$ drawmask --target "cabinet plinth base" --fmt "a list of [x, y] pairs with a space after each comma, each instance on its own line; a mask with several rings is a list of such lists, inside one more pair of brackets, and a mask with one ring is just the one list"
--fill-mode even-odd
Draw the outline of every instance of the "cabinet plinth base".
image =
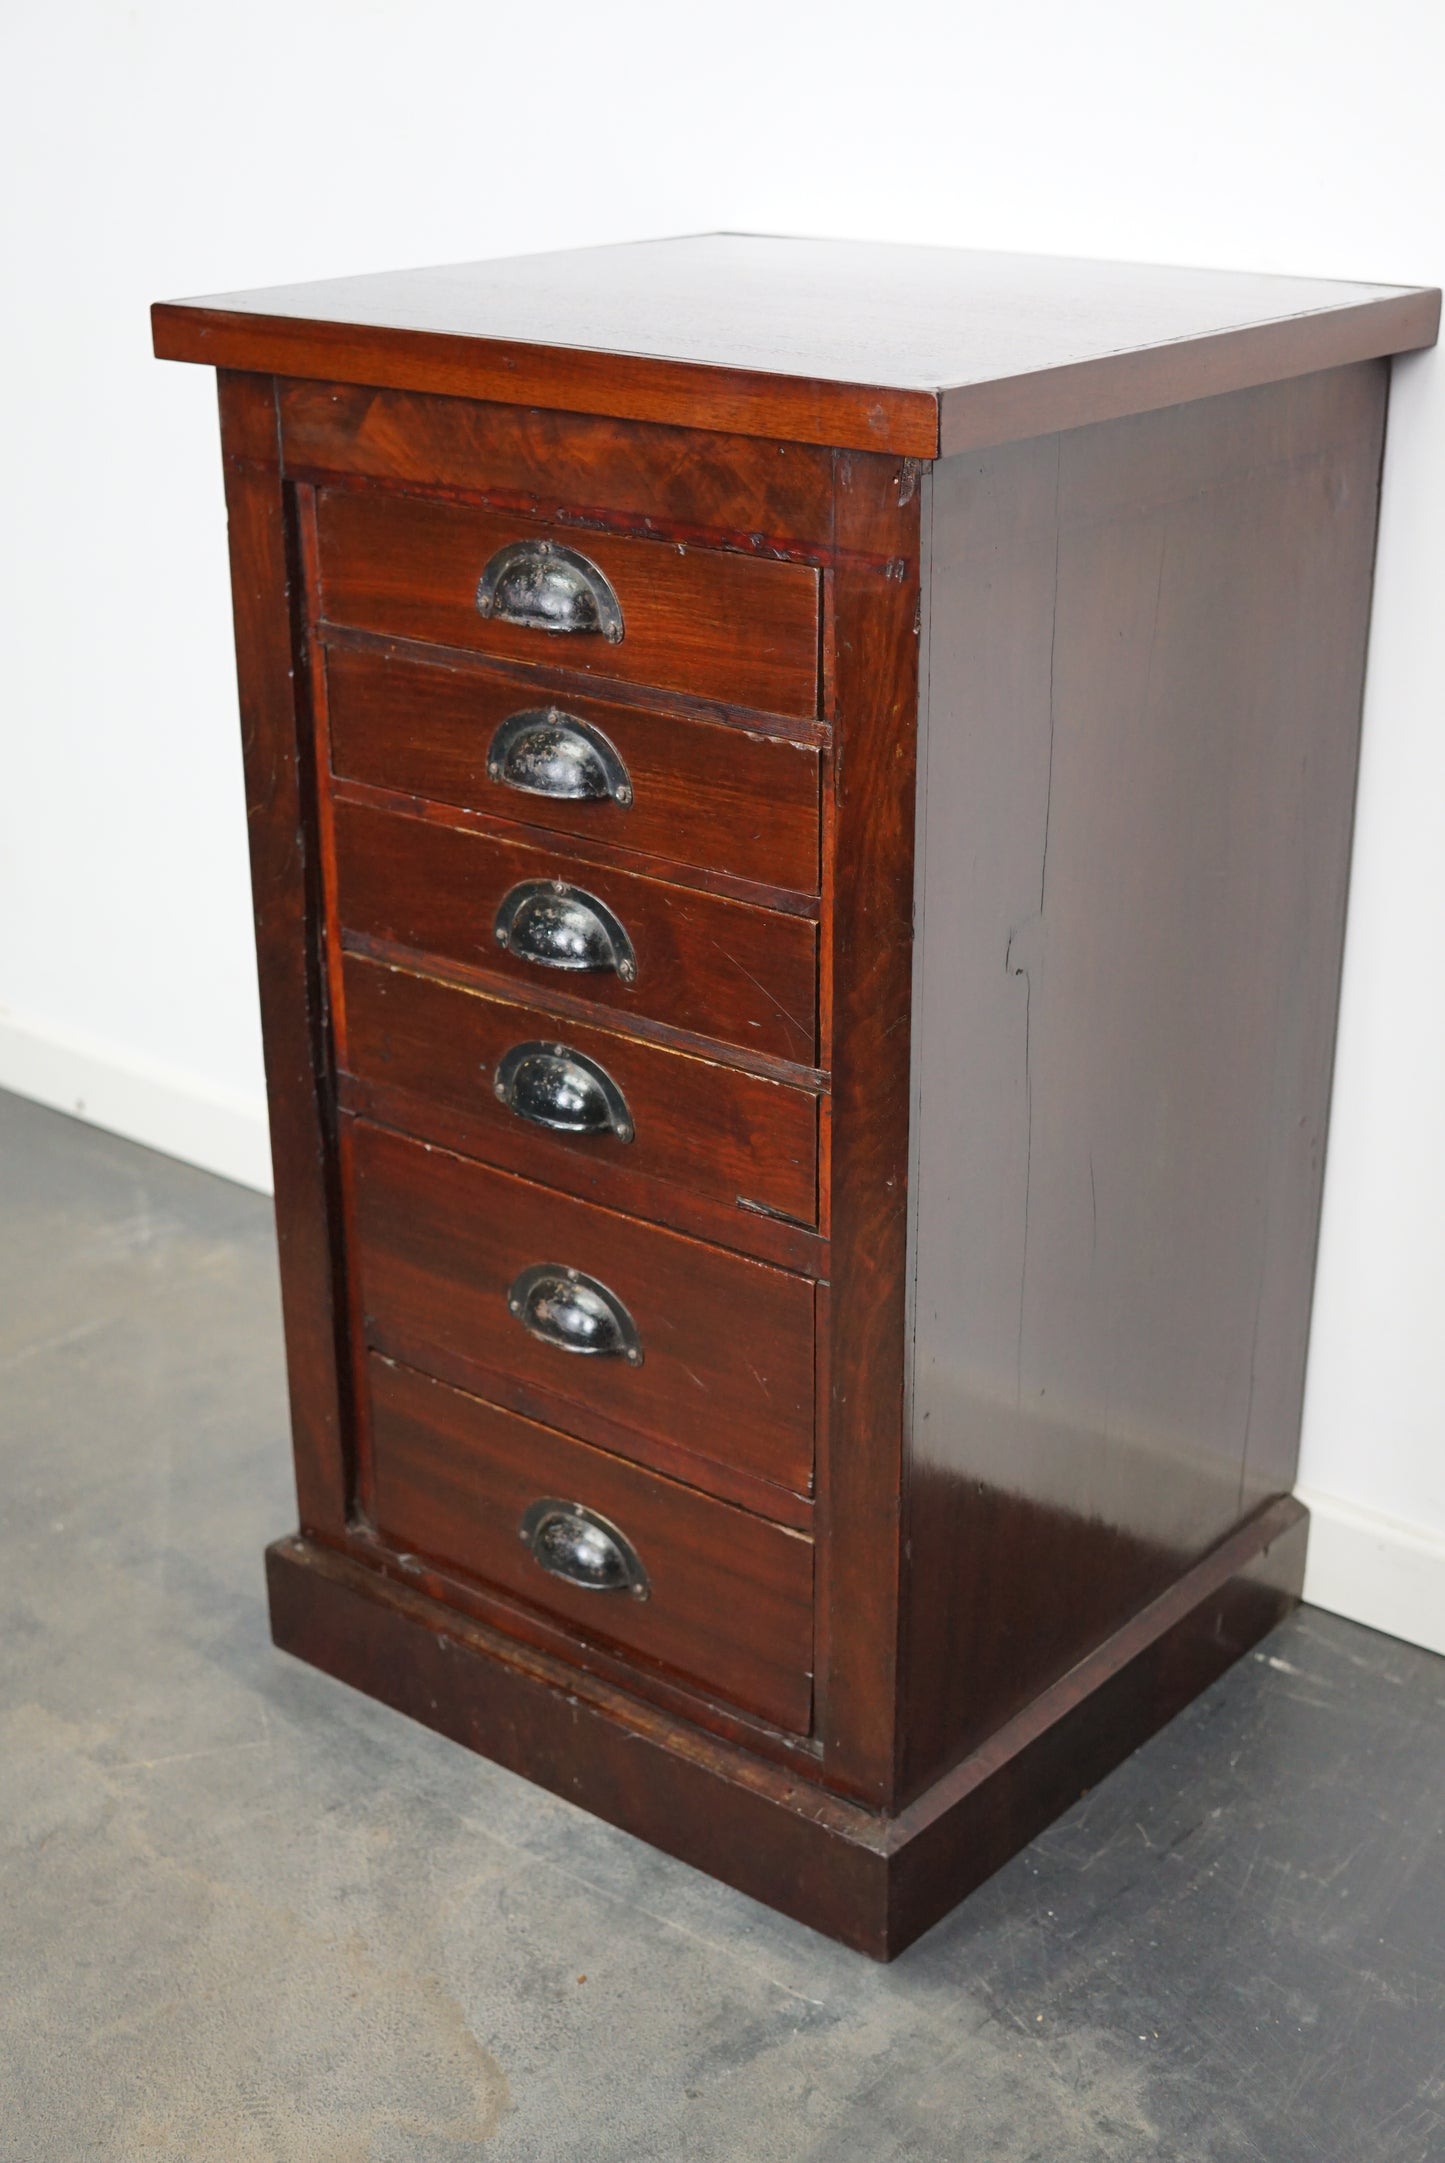
[[278, 1541], [267, 1554], [273, 1636], [278, 1646], [728, 1884], [873, 1957], [887, 1960], [905, 1948], [1206, 1687], [1299, 1601], [1308, 1517], [1297, 1501], [1280, 1498], [1264, 1507], [1075, 1668], [896, 1816], [875, 1813], [503, 1637], [331, 1549], [300, 1537]]

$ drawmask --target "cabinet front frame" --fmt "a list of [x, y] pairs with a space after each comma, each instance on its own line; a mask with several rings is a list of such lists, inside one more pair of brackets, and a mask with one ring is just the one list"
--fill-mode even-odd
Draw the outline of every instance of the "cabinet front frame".
[[[813, 1736], [802, 1746], [699, 1700], [686, 1713], [860, 1800], [885, 1807], [894, 1789], [897, 1744], [912, 905], [925, 472], [894, 454], [827, 453], [791, 445], [791, 509], [825, 506], [827, 530], [778, 536], [778, 553], [816, 563], [823, 582], [822, 722], [823, 842], [819, 982], [819, 1231], [817, 1309], [815, 1716]], [[338, 1167], [337, 1067], [345, 1057], [322, 670], [319, 665], [315, 499], [320, 454], [313, 430], [304, 474], [286, 470], [280, 382], [221, 370], [219, 380], [276, 1203], [300, 1525], [307, 1536], [380, 1565], [375, 1539], [357, 1515], [358, 1441], [366, 1405], [352, 1232]], [[761, 537], [731, 532], [716, 461], [708, 466], [707, 533], [755, 549]], [[637, 491], [636, 464], [620, 457], [615, 423], [602, 431], [605, 459]], [[484, 437], [489, 408], [442, 416]], [[739, 479], [737, 510], [756, 509], [752, 468]], [[504, 460], [518, 457], [511, 414], [500, 423]], [[526, 1632], [504, 1601], [484, 1602], [489, 1613]], [[680, 431], [651, 430], [650, 455]], [[570, 416], [547, 417], [562, 440]], [[779, 447], [749, 446], [752, 460]]]

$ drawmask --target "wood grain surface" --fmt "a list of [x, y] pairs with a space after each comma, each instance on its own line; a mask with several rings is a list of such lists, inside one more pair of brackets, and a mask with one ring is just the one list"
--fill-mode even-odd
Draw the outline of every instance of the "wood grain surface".
[[[819, 891], [819, 757], [817, 748], [677, 714], [657, 713], [585, 695], [541, 699], [523, 678], [342, 648], [327, 655], [332, 766], [339, 776], [517, 821], [521, 824], [801, 892]], [[512, 714], [552, 711], [574, 719], [605, 736], [623, 764], [632, 793], [626, 806], [608, 797], [575, 800], [521, 792], [488, 775], [487, 752], [497, 729]]]
[[[370, 1363], [373, 1508], [379, 1530], [402, 1549], [460, 1569], [566, 1621], [581, 1640], [613, 1645], [796, 1733], [807, 1732], [811, 1712], [812, 1542], [804, 1537], [373, 1355]], [[648, 1598], [578, 1588], [543, 1570], [518, 1534], [525, 1510], [542, 1499], [572, 1501], [616, 1526], [632, 1544], [648, 1576]]]
[[382, 390], [370, 385], [293, 381], [278, 385], [283, 459], [289, 474], [412, 488], [461, 500], [474, 500], [585, 530], [598, 524], [675, 541], [690, 540], [763, 554], [816, 556], [825, 552], [832, 525], [832, 460], [826, 448], [618, 419], [611, 415]]
[[[710, 1198], [749, 1223], [766, 1211], [809, 1225], [815, 1223], [817, 1098], [804, 1091], [602, 1029], [565, 1025], [547, 1012], [446, 984], [418, 973], [348, 955], [344, 965], [348, 1074], [362, 1086], [347, 1099], [355, 1109], [374, 1107], [380, 1120], [549, 1184], [625, 1209], [627, 1189], [618, 1182], [652, 1181], [653, 1214], [668, 1217], [663, 1189], [675, 1186]], [[498, 1099], [492, 1085], [500, 1061], [516, 1045], [539, 1042], [581, 1053], [601, 1067], [622, 1094], [633, 1129], [630, 1141], [607, 1132], [573, 1135], [526, 1121]], [[385, 1107], [400, 1101], [401, 1116], [386, 1117]]]
[[757, 1899], [879, 1960], [893, 1959], [1089, 1786], [1097, 1783], [1281, 1620], [1297, 1604], [1304, 1560], [1305, 1511], [1287, 1498], [1256, 1515], [983, 1748], [895, 1819], [865, 1808], [618, 1690], [484, 1627], [356, 1562], [299, 1539], [278, 1542], [267, 1556], [272, 1624], [279, 1645]]
[[[355, 1121], [348, 1121], [360, 1280], [369, 1342], [396, 1358], [469, 1387], [472, 1372], [496, 1378], [482, 1393], [528, 1413], [538, 1391], [563, 1412], [541, 1418], [614, 1449], [625, 1431], [648, 1435], [659, 1447], [738, 1467], [797, 1494], [811, 1491], [813, 1466], [813, 1285], [806, 1280]], [[541, 1263], [570, 1267], [603, 1284], [632, 1316], [645, 1356], [639, 1367], [616, 1357], [578, 1356], [537, 1340], [509, 1310], [508, 1291], [522, 1270]], [[496, 1396], [511, 1381], [522, 1391]]]
[[222, 374], [219, 385], [235, 636], [256, 945], [295, 1472], [301, 1528], [334, 1537], [344, 1532], [348, 1505], [352, 1433], [346, 1378], [345, 1297], [341, 1276], [341, 1202], [337, 1187], [322, 958], [316, 929], [320, 907], [320, 857], [309, 711], [293, 549], [281, 476], [274, 388], [265, 378]]
[[[565, 991], [595, 1008], [599, 1025], [639, 1012], [669, 1026], [737, 1042], [753, 1052], [810, 1064], [815, 1054], [816, 925], [627, 872], [575, 865], [562, 842], [551, 848], [347, 802], [337, 806], [337, 873], [341, 927], [347, 931], [489, 970], [523, 998], [531, 988]], [[612, 971], [563, 971], [530, 962], [497, 945], [493, 927], [499, 905], [516, 886], [538, 881], [562, 881], [609, 908], [625, 928], [636, 954], [636, 978], [630, 985]]]
[[[325, 489], [318, 498], [322, 599], [326, 621], [522, 662], [547, 662], [602, 681], [641, 682], [795, 716], [812, 716], [817, 708], [819, 616], [818, 572], [809, 566], [654, 540], [574, 533], [512, 512], [475, 508], [417, 496]], [[542, 539], [579, 549], [610, 583], [621, 607], [625, 635], [614, 645], [595, 632], [552, 633], [483, 616], [477, 608], [478, 585], [486, 565], [504, 546]]]
[[284, 375], [421, 391], [922, 457], [1069, 427], [1432, 344], [1439, 326], [1439, 291], [1253, 274], [772, 236], [713, 235], [357, 277], [158, 306], [153, 320], [160, 355]]
[[[271, 1554], [272, 1615], [280, 1643], [817, 1926], [888, 1957], [1255, 1642], [1299, 1595], [1305, 1529], [1293, 1482], [1321, 1185], [1389, 355], [1434, 342], [1434, 290], [721, 234], [159, 306], [157, 351], [220, 362], [247, 783], [302, 1537]], [[477, 580], [504, 544], [541, 538], [588, 556], [619, 594], [626, 636], [552, 635], [480, 616]], [[545, 1578], [515, 1533], [539, 1480], [623, 1527], [656, 1569], [656, 1602], [619, 1607]], [[633, 802], [570, 803], [499, 786], [485, 763], [498, 724], [536, 705], [573, 711], [625, 764]], [[561, 1044], [598, 1063], [624, 1096], [636, 1138], [565, 1136], [518, 1119], [492, 1091], [498, 1061], [517, 1043]], [[498, 907], [531, 882], [589, 898], [626, 928], [637, 971], [543, 968], [497, 940]], [[577, 1356], [530, 1332], [507, 1295], [536, 1263], [595, 1279], [636, 1324], [641, 1360]]]
[[933, 579], [949, 600], [932, 621], [920, 941], [917, 1159], [904, 1792], [915, 1791], [1011, 1716], [1219, 1539], [1257, 1502], [1294, 1484], [1340, 963], [1386, 373], [1374, 363], [951, 462], [934, 470]]
[[[873, 1802], [894, 1793], [898, 1706], [904, 1410], [911, 1002], [920, 625], [926, 486], [896, 459], [839, 458], [836, 534], [851, 560], [832, 570], [833, 718], [837, 753], [830, 767], [832, 868], [825, 922], [825, 1001], [833, 1072], [825, 1208], [831, 1239], [825, 1452], [820, 1456], [819, 1720], [829, 1781]], [[892, 562], [883, 575], [860, 567], [871, 556]]]

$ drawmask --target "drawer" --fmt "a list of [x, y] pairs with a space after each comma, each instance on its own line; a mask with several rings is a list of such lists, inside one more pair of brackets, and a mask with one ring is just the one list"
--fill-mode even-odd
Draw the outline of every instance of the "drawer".
[[[398, 967], [347, 956], [343, 965], [347, 1072], [371, 1091], [382, 1120], [555, 1184], [581, 1189], [614, 1167], [706, 1195], [732, 1208], [743, 1202], [808, 1225], [816, 1219], [817, 1100], [807, 1092], [704, 1060], [449, 985]], [[405, 1101], [400, 1110], [387, 1110], [397, 1091]]]
[[[624, 1430], [802, 1494], [812, 1486], [815, 1295], [807, 1280], [369, 1125], [347, 1119], [359, 1277], [367, 1338], [379, 1350], [448, 1379], [470, 1382], [474, 1371], [511, 1383], [505, 1402], [523, 1412], [545, 1397], [543, 1415], [613, 1447]], [[528, 1271], [577, 1272], [589, 1283], [560, 1289], [527, 1284]], [[573, 1343], [615, 1344], [611, 1352], [562, 1349], [567, 1333]], [[633, 1331], [641, 1363], [630, 1362], [623, 1345]], [[553, 1342], [532, 1333], [527, 1321], [552, 1328]]]
[[743, 878], [807, 893], [818, 891], [820, 828], [818, 748], [672, 714], [655, 714], [582, 696], [550, 703], [511, 680], [388, 654], [339, 649], [327, 656], [332, 771], [346, 778]]
[[[322, 491], [318, 499], [318, 544], [323, 618], [334, 624], [680, 691], [786, 716], [811, 717], [817, 710], [820, 622], [819, 573], [810, 566], [649, 539], [626, 538], [382, 490]], [[482, 614], [480, 588], [490, 568], [499, 573], [493, 614]], [[537, 622], [505, 620], [502, 611], [537, 610]]]
[[472, 1577], [559, 1618], [583, 1639], [653, 1663], [793, 1733], [807, 1733], [811, 1712], [813, 1552], [809, 1538], [651, 1473], [373, 1354], [370, 1360], [372, 1501], [377, 1530], [394, 1547]]
[[[342, 929], [464, 964], [500, 971], [521, 986], [570, 992], [622, 1015], [640, 1014], [677, 1028], [811, 1066], [816, 1051], [816, 924], [628, 872], [576, 865], [566, 853], [354, 803], [337, 803], [335, 824], [338, 907]], [[513, 911], [504, 947], [495, 927], [504, 904]], [[549, 886], [560, 882], [565, 921], [559, 922]]]

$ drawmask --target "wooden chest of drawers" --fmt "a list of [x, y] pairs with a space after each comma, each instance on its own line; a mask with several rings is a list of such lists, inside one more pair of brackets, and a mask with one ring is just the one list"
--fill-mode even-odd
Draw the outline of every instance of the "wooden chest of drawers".
[[804, 1920], [883, 1957], [901, 1948], [1257, 1639], [1299, 1594], [1305, 1533], [1293, 1485], [1337, 985], [1389, 354], [1434, 339], [1437, 294], [896, 250], [719, 238], [158, 307], [157, 351], [218, 365], [301, 1533], [269, 1554], [278, 1643]]

